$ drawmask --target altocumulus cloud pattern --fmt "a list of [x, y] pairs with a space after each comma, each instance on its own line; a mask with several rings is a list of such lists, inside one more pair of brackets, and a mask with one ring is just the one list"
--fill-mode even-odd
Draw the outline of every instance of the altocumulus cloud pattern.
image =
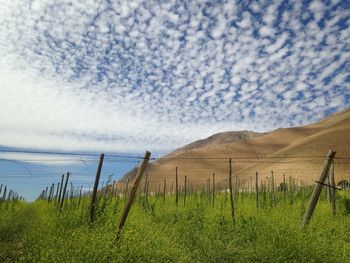
[[1, 130], [0, 144], [17, 147], [32, 147], [70, 149], [95, 149], [129, 151], [138, 151], [146, 148], [158, 151], [165, 151], [218, 131], [245, 129], [261, 131], [304, 124], [316, 121], [330, 113], [347, 107], [350, 102], [350, 32], [349, 27], [350, 1], [285, 1], [93, 1], [89, 0], [79, 1], [16, 1], [4, 0], [0, 9], [0, 50]]

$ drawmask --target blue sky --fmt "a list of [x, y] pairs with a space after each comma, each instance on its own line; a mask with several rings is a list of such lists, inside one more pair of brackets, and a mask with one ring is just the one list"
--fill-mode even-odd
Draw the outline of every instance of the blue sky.
[[[28, 200], [32, 200], [36, 199], [42, 190], [54, 183], [56, 184], [61, 181], [61, 175], [70, 172], [70, 177], [68, 189], [70, 189], [70, 183], [72, 183], [74, 188], [78, 188], [83, 187], [83, 191], [91, 191], [93, 187], [94, 182], [100, 154], [90, 153], [86, 155], [48, 154], [40, 154], [18, 153], [17, 150], [2, 147], [1, 151], [5, 150], [14, 151], [16, 153], [3, 153], [0, 162], [1, 171], [0, 172], [0, 183], [15, 191], [20, 195], [24, 196]], [[139, 164], [141, 158], [122, 157], [116, 157], [116, 155], [106, 154], [104, 159], [99, 186], [101, 187], [107, 183], [118, 179], [133, 167]]]
[[[317, 121], [327, 115], [348, 107], [350, 103], [350, 1], [123, 1], [27, 1], [2, 0], [0, 11], [0, 146], [4, 147], [58, 151], [118, 152], [142, 155], [146, 149], [158, 155], [219, 131], [247, 129], [257, 131], [268, 131], [280, 127], [298, 126]], [[10, 155], [18, 160], [24, 156]], [[1, 158], [9, 157], [2, 153]]]

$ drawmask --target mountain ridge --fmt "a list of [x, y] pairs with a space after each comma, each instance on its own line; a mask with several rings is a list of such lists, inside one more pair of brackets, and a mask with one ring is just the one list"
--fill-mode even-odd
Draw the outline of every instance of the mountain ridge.
[[[262, 178], [266, 178], [273, 170], [277, 182], [282, 180], [282, 175], [291, 176], [297, 180], [307, 183], [311, 183], [316, 180], [322, 167], [323, 157], [329, 149], [337, 150], [337, 156], [345, 156], [350, 155], [348, 151], [350, 143], [350, 107], [325, 118], [315, 123], [299, 127], [281, 128], [265, 133], [258, 133], [250, 131], [242, 131], [224, 132], [213, 135], [205, 139], [199, 140], [180, 148], [149, 164], [147, 171], [151, 188], [156, 188], [166, 180], [168, 184], [175, 181], [175, 170], [177, 166], [181, 186], [182, 178], [186, 175], [189, 181], [196, 187], [202, 187], [215, 172], [216, 182], [223, 184], [227, 180], [228, 170], [227, 158], [232, 158], [234, 175], [239, 176], [242, 184], [249, 182], [256, 171], [260, 173]], [[336, 166], [336, 180], [346, 179], [350, 173], [350, 165], [337, 161]], [[311, 157], [298, 160], [295, 156], [309, 156]], [[132, 178], [132, 174], [128, 173], [123, 180]], [[318, 158], [311, 156], [319, 156]], [[249, 159], [241, 159], [245, 157]]]

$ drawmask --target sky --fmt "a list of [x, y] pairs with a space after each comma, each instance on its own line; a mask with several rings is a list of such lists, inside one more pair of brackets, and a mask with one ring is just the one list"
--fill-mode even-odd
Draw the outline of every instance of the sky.
[[[350, 107], [350, 0], [278, 1], [132, 1], [52, 0], [30, 1], [0, 0], [0, 149], [27, 149], [47, 151], [128, 153], [142, 156], [145, 150], [160, 155], [198, 139], [202, 139], [220, 131], [237, 130], [269, 131], [281, 127], [299, 126], [315, 122], [332, 113]], [[69, 169], [73, 163], [60, 165], [43, 160], [51, 156], [29, 156], [40, 160], [35, 164], [21, 161], [27, 157], [12, 153], [0, 153], [0, 158], [16, 160], [32, 169]], [[18, 172], [19, 166], [10, 161], [3, 161], [3, 165]], [[119, 169], [118, 177], [132, 166], [124, 162]], [[85, 170], [85, 164], [75, 159], [75, 166]]]

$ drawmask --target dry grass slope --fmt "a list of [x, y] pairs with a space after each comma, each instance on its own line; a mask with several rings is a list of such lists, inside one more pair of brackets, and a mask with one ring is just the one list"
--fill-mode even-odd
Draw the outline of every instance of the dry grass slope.
[[[155, 190], [166, 180], [169, 187], [175, 180], [175, 167], [178, 167], [179, 184], [183, 185], [185, 174], [193, 187], [202, 187], [215, 172], [217, 183], [224, 184], [228, 176], [228, 157], [233, 159], [233, 173], [238, 176], [240, 182], [249, 182], [251, 177], [255, 177], [255, 171], [259, 172], [261, 178], [266, 178], [273, 169], [276, 181], [281, 181], [284, 173], [287, 179], [290, 176], [307, 183], [311, 183], [318, 178], [319, 174], [322, 169], [323, 157], [291, 158], [297, 156], [324, 156], [330, 148], [337, 151], [337, 156], [350, 156], [350, 108], [331, 116], [317, 123], [301, 127], [278, 129], [266, 134], [260, 134], [246, 131], [240, 132], [227, 132], [212, 136], [207, 139], [196, 142], [179, 149], [152, 163], [147, 171], [151, 189]], [[336, 180], [350, 179], [350, 160], [343, 160], [337, 159], [335, 167]], [[269, 158], [249, 159], [240, 159], [244, 157], [263, 157]], [[271, 158], [273, 157], [285, 157], [283, 158]]]

